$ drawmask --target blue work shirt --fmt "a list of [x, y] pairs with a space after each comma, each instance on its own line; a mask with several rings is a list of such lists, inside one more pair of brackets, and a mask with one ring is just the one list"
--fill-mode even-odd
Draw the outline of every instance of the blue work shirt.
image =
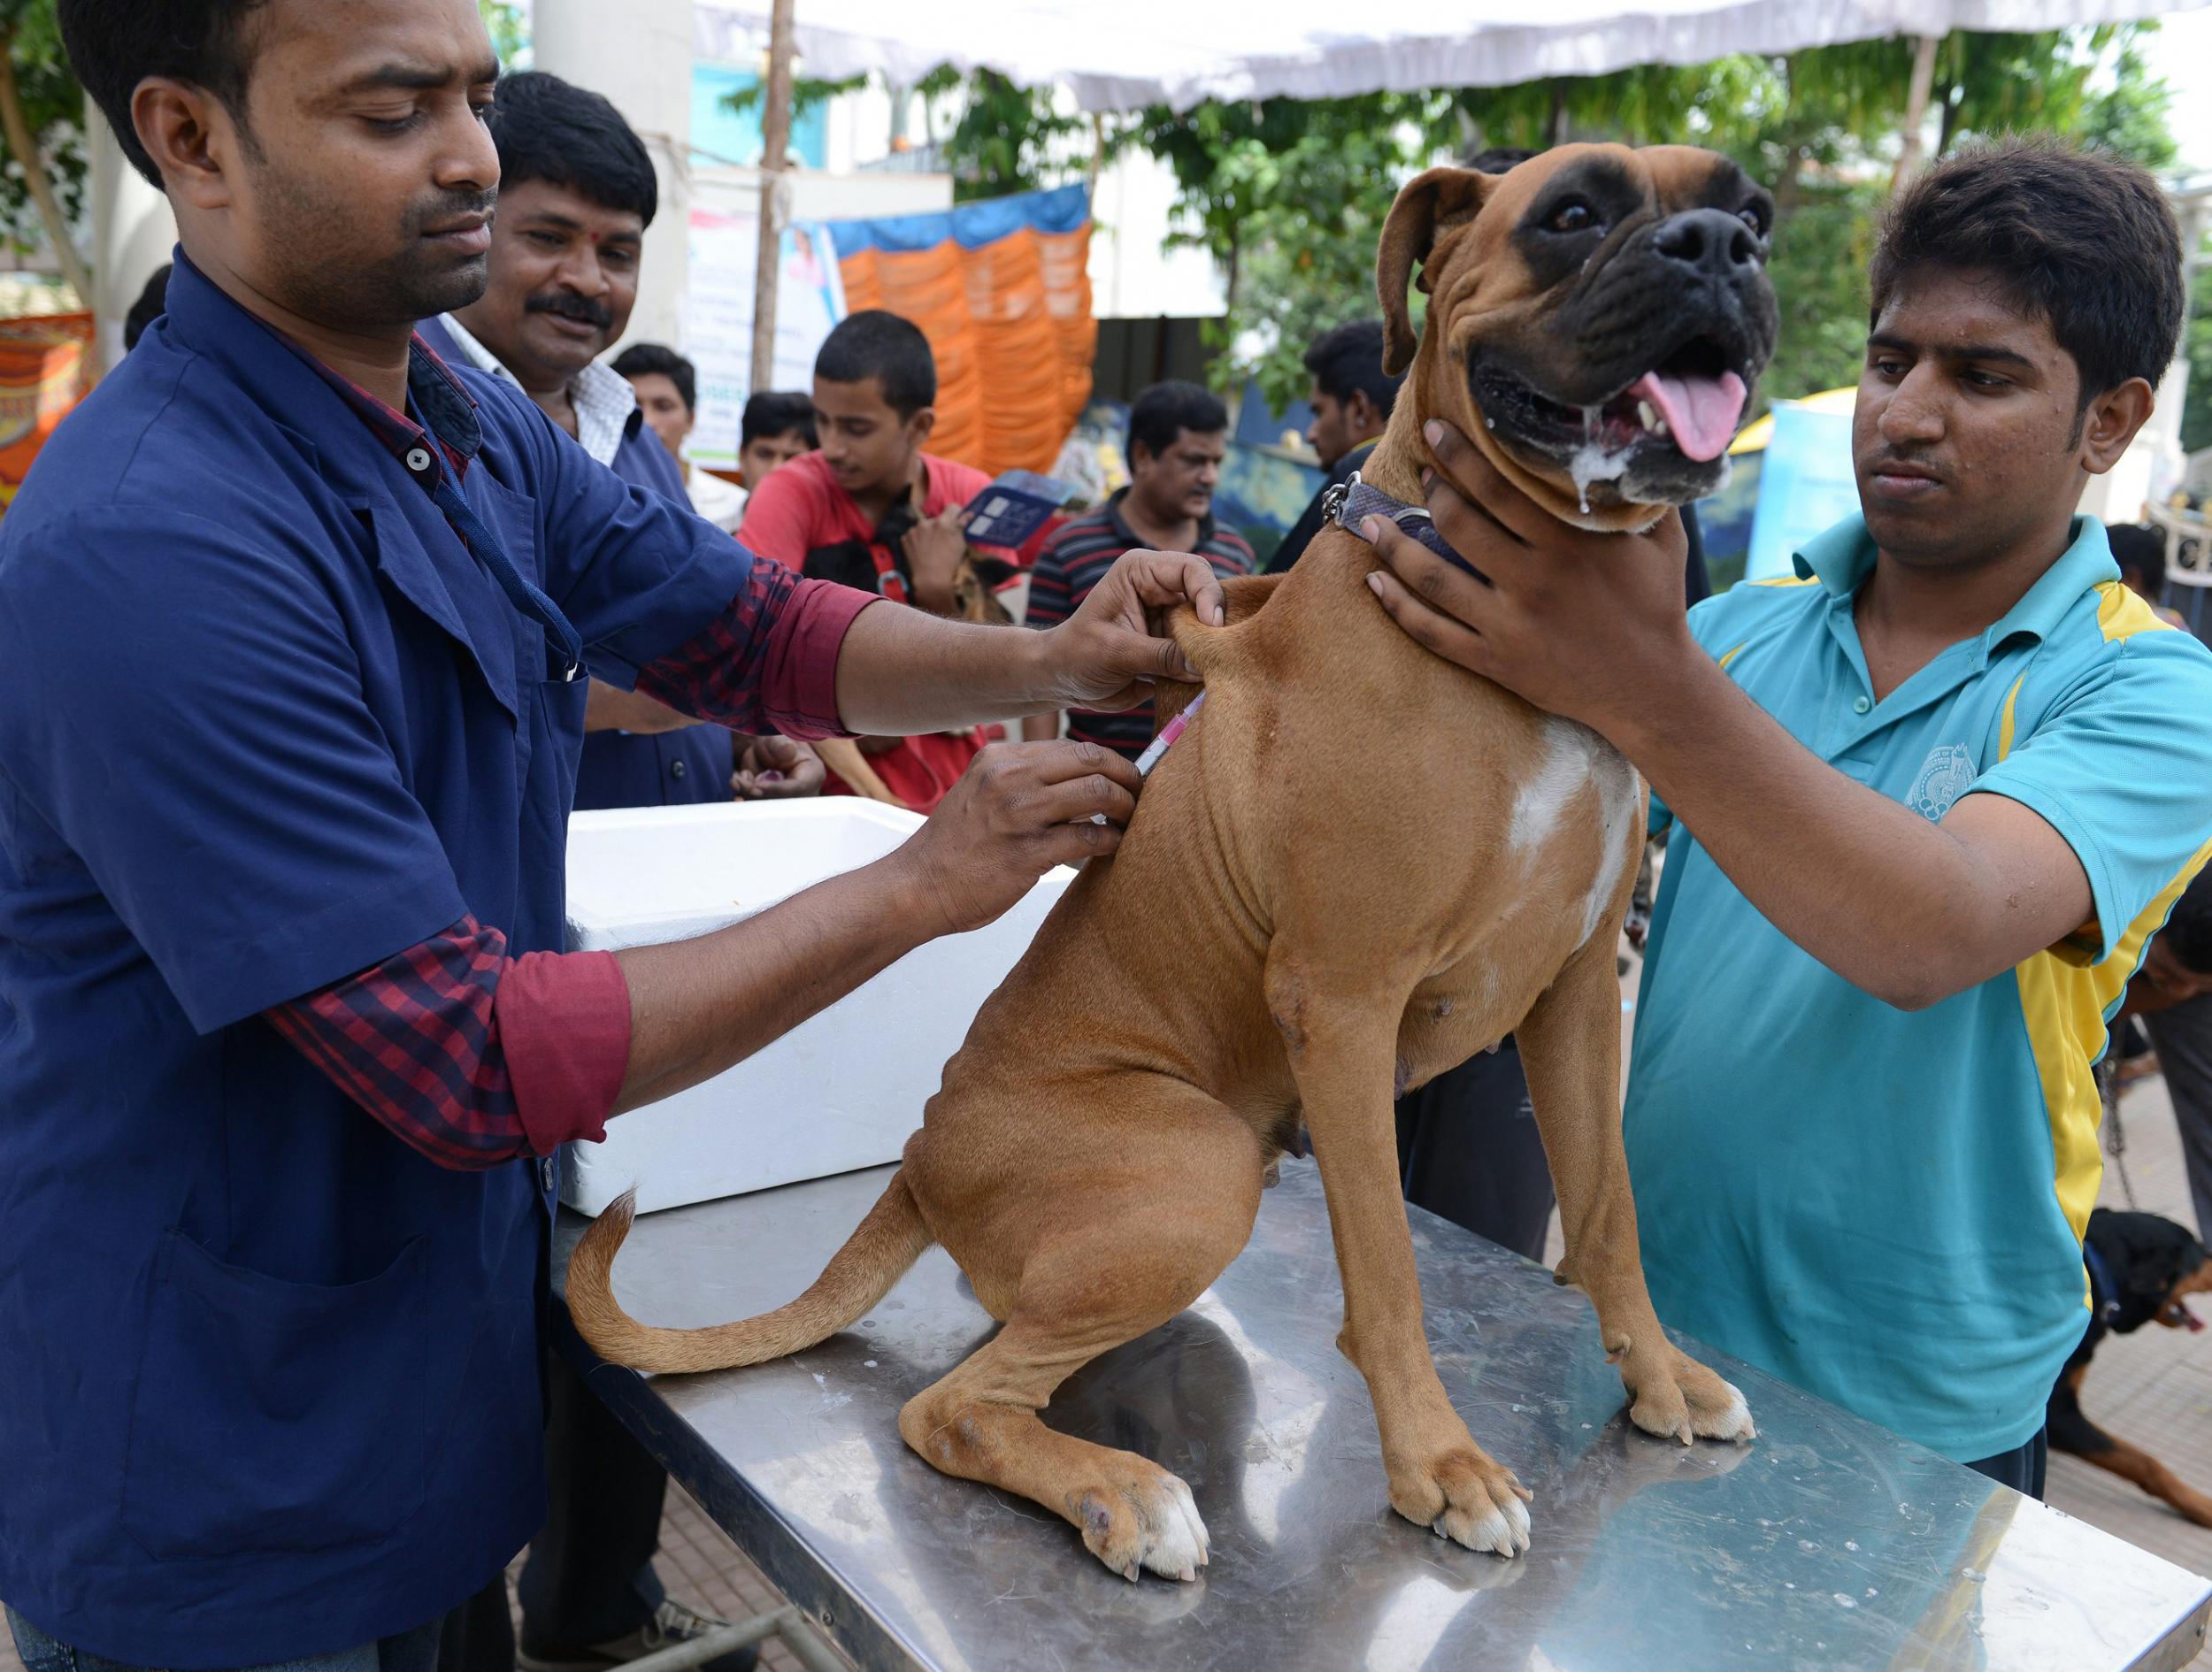
[[1805, 548], [1795, 579], [1738, 586], [1691, 612], [1692, 632], [1738, 686], [1824, 762], [1936, 822], [1967, 794], [2000, 794], [2033, 809], [2067, 841], [2087, 873], [2095, 924], [2003, 974], [1916, 1013], [1894, 1009], [1837, 977], [1765, 920], [1684, 827], [1672, 835], [1648, 942], [1626, 1098], [1625, 1136], [1649, 1289], [1664, 1321], [1962, 1462], [1998, 1454], [2034, 1437], [2054, 1381], [2087, 1323], [2081, 1237], [2101, 1180], [2100, 1101], [2091, 1072], [2125, 986], [2212, 839], [2212, 656], [2121, 585], [2101, 525], [2083, 516], [2070, 547], [1992, 628], [1951, 647], [1877, 702], [1854, 621], [1854, 599], [1876, 562], [1872, 540], [1855, 517]]
[[[731, 778], [734, 763], [733, 740], [726, 728], [703, 724], [658, 734], [603, 731], [586, 733], [578, 772], [575, 808], [584, 809], [721, 801], [732, 799]], [[659, 493], [688, 509], [690, 502], [679, 465], [657, 434], [645, 426], [641, 410], [632, 406], [607, 466], [626, 482]], [[418, 332], [450, 367], [470, 364], [472, 359], [441, 317], [420, 322]]]
[[[540, 1524], [544, 1499], [538, 1338], [548, 1246], [550, 1169], [521, 1160], [476, 1171], [442, 1170], [365, 1112], [262, 1017], [266, 1009], [344, 978], [473, 914], [519, 954], [564, 946], [564, 852], [585, 695], [402, 464], [320, 372], [179, 257], [164, 318], [56, 432], [0, 532], [0, 1596], [57, 1638], [111, 1660], [183, 1668], [247, 1666], [342, 1649], [426, 1622], [486, 1584]], [[581, 632], [589, 673], [618, 686], [714, 623], [749, 580], [745, 549], [672, 500], [618, 481], [517, 392], [415, 355], [409, 408], [472, 463], [461, 482], [469, 506]]]

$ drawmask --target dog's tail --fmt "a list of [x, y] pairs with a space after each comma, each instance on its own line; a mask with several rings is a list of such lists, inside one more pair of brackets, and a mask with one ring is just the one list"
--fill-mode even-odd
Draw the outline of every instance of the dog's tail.
[[643, 1325], [623, 1311], [611, 1290], [611, 1266], [634, 1215], [634, 1188], [616, 1200], [589, 1227], [573, 1252], [568, 1271], [566, 1300], [580, 1334], [603, 1359], [640, 1369], [658, 1372], [692, 1372], [764, 1362], [811, 1346], [853, 1323], [872, 1308], [933, 1241], [902, 1171], [810, 1288], [782, 1308], [742, 1321], [688, 1330]]

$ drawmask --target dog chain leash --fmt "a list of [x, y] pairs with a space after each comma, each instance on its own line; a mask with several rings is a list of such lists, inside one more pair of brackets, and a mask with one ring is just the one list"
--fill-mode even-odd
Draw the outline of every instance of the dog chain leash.
[[2127, 1140], [2120, 1112], [2119, 1051], [2109, 1050], [2093, 1070], [2103, 1110], [2105, 1133], [2104, 1148], [2114, 1162], [2130, 1210], [2141, 1211], [2126, 1163]]

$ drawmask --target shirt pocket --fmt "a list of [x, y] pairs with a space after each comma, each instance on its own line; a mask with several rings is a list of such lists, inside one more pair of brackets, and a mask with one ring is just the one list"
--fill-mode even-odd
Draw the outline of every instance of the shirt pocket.
[[155, 1558], [214, 1557], [260, 1552], [307, 1551], [380, 1540], [414, 1515], [424, 1503], [433, 1438], [425, 1401], [428, 1340], [426, 1244], [411, 1241], [382, 1272], [351, 1285], [324, 1286], [293, 1283], [224, 1263], [174, 1228], [165, 1233], [155, 1263], [152, 1298], [136, 1372], [123, 1484], [122, 1520], [131, 1537]]

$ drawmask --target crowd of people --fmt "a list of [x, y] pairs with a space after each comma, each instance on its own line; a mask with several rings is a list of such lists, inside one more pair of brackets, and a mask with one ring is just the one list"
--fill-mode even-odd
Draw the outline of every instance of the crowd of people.
[[[0, 1010], [40, 1052], [0, 1051], [15, 1171], [0, 1327], [45, 1354], [0, 1353], [0, 1592], [33, 1672], [91, 1647], [127, 1666], [291, 1660], [322, 1672], [610, 1667], [711, 1628], [655, 1571], [666, 1476], [541, 1338], [541, 1225], [558, 1145], [731, 1062], [922, 940], [1002, 907], [1050, 864], [1110, 852], [1131, 809], [1152, 712], [1106, 704], [1161, 666], [1144, 610], [1177, 596], [1205, 610], [1259, 561], [1215, 510], [1231, 417], [1209, 390], [1164, 381], [1131, 403], [1125, 485], [1018, 554], [966, 538], [984, 472], [930, 452], [938, 369], [924, 333], [882, 310], [837, 321], [805, 389], [750, 395], [731, 475], [689, 459], [699, 375], [674, 347], [624, 340], [658, 201], [651, 157], [609, 100], [546, 73], [508, 73], [430, 14], [350, 40], [289, 6], [248, 29], [226, 5], [157, 27], [119, 0], [62, 0], [72, 61], [180, 222], [180, 254], [131, 311], [127, 360], [56, 436], [0, 541], [0, 654], [40, 695], [0, 719]], [[2181, 319], [2178, 234], [2148, 179], [2110, 161], [2029, 146], [1949, 161], [1902, 195], [1873, 268], [1875, 323], [1857, 426], [1865, 513], [1804, 548], [1794, 577], [1710, 601], [1695, 535], [1517, 534], [1461, 495], [1485, 471], [1464, 437], [1434, 432], [1433, 520], [1480, 579], [1375, 526], [1377, 598], [1420, 643], [1611, 739], [1649, 779], [1670, 851], [1651, 922], [1627, 1124], [1652, 1293], [1669, 1322], [2030, 1493], [2043, 1487], [2043, 1397], [2081, 1328], [2081, 1230], [2097, 1180], [2089, 1051], [2131, 975], [2183, 1116], [2200, 1225], [2212, 1206], [2212, 886], [2192, 882], [2212, 836], [2212, 658], [2162, 617], [2156, 536], [2078, 517], [2079, 493], [2141, 426]], [[562, 952], [559, 852], [571, 810], [842, 794], [936, 814], [915, 852], [783, 919], [657, 956]], [[1554, 1200], [1512, 1040], [1396, 1101], [1406, 1199], [1540, 1257]], [[1267, 568], [1298, 565], [1405, 396], [1374, 318], [1312, 341], [1310, 440], [1328, 479]], [[518, 1641], [496, 1563], [526, 1539]], [[175, 1444], [125, 1443], [149, 1388]], [[134, 1345], [123, 1372], [65, 1344], [96, 1331]], [[311, 1654], [331, 1630], [372, 1640], [365, 1660]], [[1009, 648], [1015, 623], [1048, 635], [1042, 662]], [[108, 816], [127, 782], [146, 817]]]

